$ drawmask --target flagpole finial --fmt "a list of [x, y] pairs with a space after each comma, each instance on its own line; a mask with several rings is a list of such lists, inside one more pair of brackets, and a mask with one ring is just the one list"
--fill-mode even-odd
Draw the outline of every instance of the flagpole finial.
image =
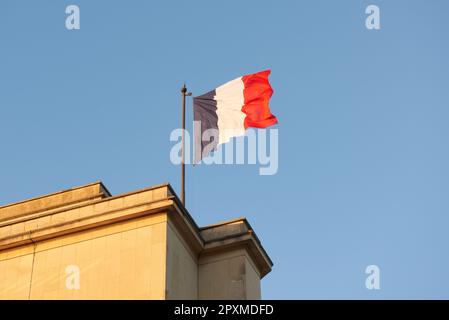
[[184, 84], [182, 88], [181, 87], [181, 92], [183, 96], [192, 96], [192, 93], [191, 92], [187, 92], [187, 89], [185, 83]]

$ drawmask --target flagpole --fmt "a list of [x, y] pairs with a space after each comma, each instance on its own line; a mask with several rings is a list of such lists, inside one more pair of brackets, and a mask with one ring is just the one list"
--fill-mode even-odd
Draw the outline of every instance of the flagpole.
[[185, 83], [181, 89], [182, 99], [182, 146], [181, 153], [182, 157], [181, 170], [181, 200], [184, 206], [185, 206], [185, 110], [186, 96], [191, 96], [192, 94], [193, 93], [188, 93], [187, 90]]

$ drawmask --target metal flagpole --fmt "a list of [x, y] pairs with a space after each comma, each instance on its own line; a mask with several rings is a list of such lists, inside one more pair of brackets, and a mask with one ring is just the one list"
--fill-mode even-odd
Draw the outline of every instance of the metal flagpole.
[[181, 89], [182, 99], [182, 148], [181, 153], [182, 157], [181, 170], [181, 200], [184, 206], [185, 206], [185, 149], [185, 108], [186, 96], [191, 96], [192, 94], [191, 92], [187, 92], [187, 89], [185, 83]]

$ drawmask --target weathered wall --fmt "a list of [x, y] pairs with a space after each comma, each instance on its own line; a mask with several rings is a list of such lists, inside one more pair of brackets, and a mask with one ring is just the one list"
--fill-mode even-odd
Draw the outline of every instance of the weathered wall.
[[[59, 299], [165, 299], [165, 273], [167, 224], [165, 214], [159, 214], [91, 230], [46, 241], [36, 244], [34, 253], [33, 245], [0, 253], [0, 299]], [[70, 265], [78, 266], [80, 270], [80, 288], [69, 290], [66, 286], [66, 268]]]
[[245, 276], [246, 276], [245, 280], [246, 288], [246, 299], [253, 300], [257, 300], [261, 299], [261, 295], [260, 276], [253, 264], [250, 258], [246, 257], [245, 262]]
[[167, 232], [167, 284], [166, 299], [198, 299], [198, 260], [194, 253], [190, 249], [183, 239], [172, 225], [169, 222]]
[[29, 250], [21, 250], [21, 255], [11, 258], [2, 259], [0, 254], [0, 299], [28, 299], [30, 286], [31, 272], [33, 260], [33, 254], [26, 254]]
[[260, 282], [259, 277], [252, 265], [251, 259], [245, 249], [232, 249], [234, 250], [223, 252], [219, 252], [205, 256], [200, 258], [199, 265], [199, 299], [260, 299]]
[[[100, 182], [88, 185], [17, 203], [0, 207], [0, 299], [255, 299], [260, 299], [260, 279], [271, 270], [272, 263], [246, 219], [241, 218], [200, 228], [175, 196], [170, 186], [165, 184], [112, 197]], [[68, 280], [74, 279], [79, 268], [80, 288], [69, 287], [76, 283]], [[70, 273], [66, 273], [69, 266], [74, 266]]]

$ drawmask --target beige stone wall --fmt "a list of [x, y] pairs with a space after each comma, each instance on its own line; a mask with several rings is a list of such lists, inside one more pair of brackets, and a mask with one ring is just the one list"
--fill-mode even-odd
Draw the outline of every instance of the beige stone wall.
[[199, 299], [260, 299], [260, 277], [253, 267], [251, 258], [248, 255], [246, 249], [234, 249], [224, 252], [218, 252], [215, 254], [210, 254], [200, 258], [199, 265]]
[[256, 270], [250, 258], [246, 256], [245, 261], [245, 275], [246, 295], [246, 299], [253, 300], [257, 300], [261, 299], [261, 295], [260, 276], [258, 272]]
[[[271, 270], [272, 263], [246, 219], [240, 218], [200, 228], [196, 224], [168, 184], [160, 185], [112, 197], [100, 182], [0, 207], [0, 299], [260, 299], [260, 279]], [[66, 286], [75, 283], [67, 281], [77, 276], [75, 270], [79, 270], [80, 288], [71, 288]], [[67, 270], [70, 265], [76, 269]]]
[[[167, 221], [166, 214], [158, 214], [91, 230], [50, 240], [0, 253], [0, 299], [160, 299], [165, 299], [165, 283], [166, 239]], [[66, 268], [70, 265], [78, 266], [80, 270], [80, 288], [69, 290], [66, 286]]]
[[169, 222], [167, 232], [167, 282], [166, 299], [198, 299], [198, 260], [194, 253], [190, 249], [184, 240], [174, 227]]
[[30, 286], [31, 272], [33, 260], [33, 255], [22, 252], [24, 254], [16, 257], [2, 260], [0, 255], [0, 299], [28, 299]]

